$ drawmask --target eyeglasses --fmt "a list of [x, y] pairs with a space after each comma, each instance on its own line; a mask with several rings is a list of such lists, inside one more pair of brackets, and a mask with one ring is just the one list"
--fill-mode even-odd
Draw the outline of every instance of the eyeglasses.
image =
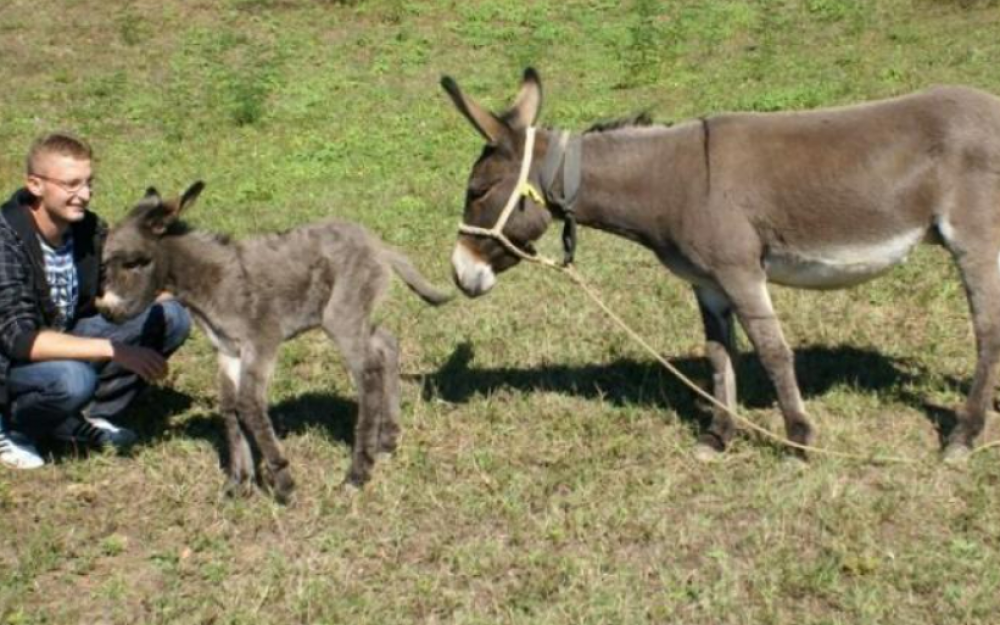
[[74, 195], [82, 191], [84, 187], [93, 190], [95, 183], [95, 178], [92, 177], [84, 180], [78, 180], [66, 181], [32, 172], [31, 176], [53, 183], [69, 194]]

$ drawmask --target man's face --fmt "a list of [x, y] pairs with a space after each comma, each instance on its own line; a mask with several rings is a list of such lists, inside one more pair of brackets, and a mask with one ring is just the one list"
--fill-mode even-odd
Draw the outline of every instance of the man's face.
[[53, 223], [66, 225], [82, 220], [90, 201], [93, 181], [91, 161], [78, 159], [71, 156], [56, 154], [41, 154], [27, 179], [27, 188], [31, 193], [40, 198], [41, 208]]

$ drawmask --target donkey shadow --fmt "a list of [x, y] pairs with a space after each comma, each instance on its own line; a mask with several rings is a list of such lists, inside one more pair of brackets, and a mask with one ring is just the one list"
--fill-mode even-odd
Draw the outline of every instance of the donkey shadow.
[[[353, 447], [355, 426], [357, 421], [358, 403], [331, 392], [307, 392], [268, 406], [268, 412], [276, 434], [281, 438], [294, 434], [318, 430], [334, 442], [346, 445], [349, 449]], [[214, 447], [218, 455], [221, 467], [225, 468], [228, 450], [222, 419], [218, 412], [213, 394], [213, 404], [203, 412], [175, 427], [171, 431], [187, 437], [204, 439]], [[165, 418], [163, 424], [153, 436], [145, 439], [149, 443], [165, 436], [168, 429]], [[255, 459], [259, 461], [257, 449], [252, 445]]]
[[[614, 406], [644, 406], [676, 412], [677, 418], [696, 435], [711, 422], [710, 406], [675, 379], [655, 361], [624, 358], [610, 363], [579, 365], [553, 364], [529, 368], [507, 367], [488, 369], [474, 366], [475, 352], [471, 343], [460, 343], [439, 370], [426, 374], [402, 374], [403, 380], [422, 384], [421, 397], [425, 401], [439, 398], [454, 404], [466, 403], [475, 397], [510, 388], [525, 393], [550, 392], [610, 402]], [[909, 390], [917, 382], [928, 379], [930, 372], [913, 360], [889, 357], [874, 350], [843, 346], [807, 346], [796, 350], [796, 370], [803, 398], [817, 397], [841, 386], [874, 393], [921, 410], [943, 441], [956, 422], [953, 408], [933, 404]], [[213, 404], [198, 418], [188, 419], [177, 427], [169, 424], [170, 416], [187, 410], [192, 404], [191, 397], [168, 388], [154, 387], [131, 408], [143, 418], [122, 420], [122, 424], [138, 430], [141, 445], [150, 445], [175, 434], [210, 441], [223, 463], [227, 452], [222, 423]], [[270, 405], [269, 412], [279, 437], [318, 429], [332, 440], [352, 448], [357, 414], [357, 402], [331, 392], [307, 392]], [[776, 403], [776, 395], [763, 367], [752, 352], [743, 352], [736, 365], [739, 406], [752, 409], [770, 408]], [[710, 389], [711, 369], [704, 357], [671, 358], [671, 363], [703, 389]], [[962, 395], [968, 392], [968, 383], [943, 375], [943, 384]]]
[[[470, 343], [461, 343], [437, 372], [424, 376], [423, 399], [436, 397], [454, 403], [465, 403], [477, 395], [487, 395], [501, 389], [512, 389], [524, 392], [551, 392], [606, 401], [616, 406], [636, 405], [674, 411], [682, 423], [697, 433], [709, 425], [712, 416], [709, 402], [695, 395], [654, 360], [620, 359], [610, 363], [587, 365], [547, 365], [531, 368], [478, 368], [473, 365], [474, 350]], [[806, 346], [796, 350], [796, 371], [803, 398], [822, 396], [834, 388], [844, 386], [862, 391], [877, 392], [885, 398], [912, 406], [922, 412], [943, 438], [956, 423], [953, 409], [931, 404], [910, 390], [916, 382], [929, 379], [930, 372], [915, 361], [890, 357], [873, 350], [838, 344], [834, 346]], [[752, 352], [743, 352], [736, 364], [739, 406], [752, 409], [768, 408], [776, 404], [776, 395], [765, 370]], [[704, 357], [670, 358], [671, 364], [705, 390], [711, 391], [711, 368]], [[944, 375], [944, 384], [963, 393], [968, 392], [968, 383]]]

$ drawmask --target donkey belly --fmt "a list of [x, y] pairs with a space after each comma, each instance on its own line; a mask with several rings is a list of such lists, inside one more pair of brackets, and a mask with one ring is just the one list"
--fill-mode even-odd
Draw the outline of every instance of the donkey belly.
[[791, 287], [815, 289], [832, 289], [849, 287], [871, 279], [887, 271], [895, 265], [904, 261], [913, 247], [925, 238], [926, 230], [921, 228], [875, 243], [832, 245], [815, 251], [771, 249], [764, 257], [764, 266], [768, 279], [775, 283]]

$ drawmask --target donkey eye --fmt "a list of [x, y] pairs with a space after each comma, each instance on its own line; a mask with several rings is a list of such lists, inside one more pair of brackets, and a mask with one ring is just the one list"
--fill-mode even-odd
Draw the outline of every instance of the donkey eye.
[[478, 200], [485, 196], [489, 191], [491, 187], [484, 187], [480, 188], [471, 188], [467, 191], [467, 195], [468, 201], [473, 202]]
[[147, 258], [135, 258], [123, 262], [122, 267], [127, 270], [132, 270], [141, 268], [146, 266], [150, 264], [151, 259]]

